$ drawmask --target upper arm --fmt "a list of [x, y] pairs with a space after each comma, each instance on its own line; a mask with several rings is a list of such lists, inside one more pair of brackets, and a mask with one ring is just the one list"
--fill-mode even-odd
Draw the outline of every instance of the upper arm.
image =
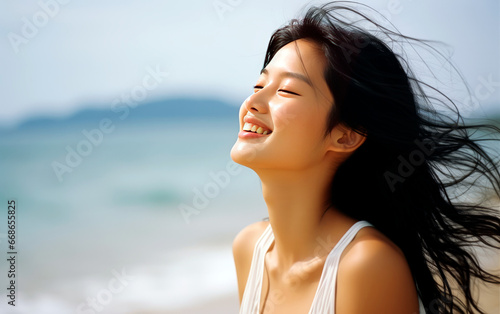
[[345, 253], [339, 266], [337, 282], [336, 299], [336, 314], [354, 314], [361, 313], [365, 314], [376, 313], [394, 314], [405, 313], [411, 314], [418, 313], [418, 299], [414, 281], [403, 253], [389, 240], [373, 234], [362, 238], [351, 246]]
[[255, 245], [257, 241], [262, 234], [270, 222], [265, 221], [254, 223], [246, 227], [238, 233], [233, 242], [233, 256], [237, 275], [239, 296], [240, 303], [241, 303], [243, 294], [245, 288], [249, 273], [253, 256]]

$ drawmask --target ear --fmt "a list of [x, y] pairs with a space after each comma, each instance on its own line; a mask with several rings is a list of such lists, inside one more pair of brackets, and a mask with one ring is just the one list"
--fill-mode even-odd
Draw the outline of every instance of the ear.
[[331, 139], [330, 144], [330, 151], [350, 153], [354, 152], [357, 148], [363, 144], [366, 139], [366, 137], [345, 126], [341, 125], [338, 125], [331, 131], [330, 136]]

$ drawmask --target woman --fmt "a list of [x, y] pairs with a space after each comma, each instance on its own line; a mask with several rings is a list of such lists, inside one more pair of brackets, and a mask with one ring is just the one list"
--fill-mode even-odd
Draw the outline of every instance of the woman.
[[[247, 98], [240, 108], [240, 132], [231, 153], [233, 160], [254, 170], [261, 179], [263, 195], [268, 208], [269, 220], [253, 224], [242, 230], [234, 240], [233, 247], [241, 304], [240, 313], [335, 313], [339, 314], [370, 313], [458, 313], [481, 312], [471, 293], [471, 276], [498, 285], [500, 278], [480, 267], [468, 246], [481, 242], [495, 248], [500, 248], [500, 219], [493, 209], [452, 197], [459, 189], [478, 187], [478, 181], [500, 195], [500, 176], [498, 165], [470, 135], [474, 130], [488, 130], [498, 136], [500, 129], [489, 125], [464, 125], [457, 111], [455, 119], [449, 118], [453, 112], [439, 113], [431, 106], [440, 104], [422, 91], [426, 85], [415, 78], [407, 67], [407, 63], [377, 37], [343, 18], [342, 13], [354, 14], [393, 40], [397, 36], [401, 42], [413, 40], [383, 27], [351, 8], [334, 3], [309, 9], [302, 20], [294, 20], [274, 33], [270, 40], [263, 67], [252, 95]], [[441, 104], [454, 106], [452, 101], [445, 97]]]

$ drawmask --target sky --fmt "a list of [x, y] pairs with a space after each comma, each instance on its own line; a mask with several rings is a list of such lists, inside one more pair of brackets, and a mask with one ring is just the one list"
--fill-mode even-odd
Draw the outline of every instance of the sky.
[[[269, 0], [199, 0], [181, 1], [159, 0], [138, 1], [126, 0], [55, 0], [21, 1], [7, 0], [0, 3], [0, 93], [2, 97], [0, 108], [0, 125], [14, 125], [27, 118], [38, 115], [65, 116], [85, 107], [110, 107], [115, 100], [132, 95], [141, 100], [181, 96], [218, 98], [238, 107], [250, 92], [261, 68], [269, 37], [273, 31], [299, 14], [302, 8], [308, 4], [319, 4], [325, 1]], [[471, 1], [467, 0], [372, 0], [363, 2], [380, 11], [405, 35], [442, 41], [446, 44], [454, 62], [470, 85], [472, 95], [481, 100], [481, 109], [490, 110], [500, 106], [500, 2], [496, 0]]]

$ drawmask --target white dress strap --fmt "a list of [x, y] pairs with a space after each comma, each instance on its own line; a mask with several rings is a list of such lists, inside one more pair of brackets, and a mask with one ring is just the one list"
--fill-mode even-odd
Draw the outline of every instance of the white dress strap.
[[253, 255], [251, 266], [248, 277], [240, 308], [240, 314], [258, 314], [260, 305], [262, 285], [264, 270], [264, 261], [265, 255], [274, 239], [270, 223], [256, 243]]
[[329, 254], [325, 262], [316, 293], [309, 312], [311, 314], [334, 314], [335, 310], [336, 280], [339, 262], [342, 253], [347, 246], [354, 238], [360, 229], [373, 225], [365, 221], [359, 221], [350, 227], [350, 228], [342, 237]]

